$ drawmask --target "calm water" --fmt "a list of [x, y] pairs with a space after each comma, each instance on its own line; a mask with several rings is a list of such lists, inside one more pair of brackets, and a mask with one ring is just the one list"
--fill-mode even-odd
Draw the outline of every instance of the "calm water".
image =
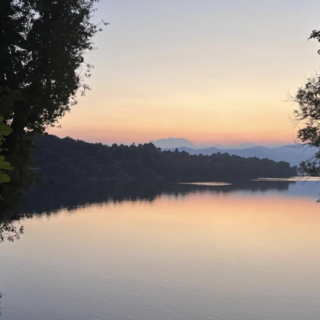
[[5, 294], [1, 304], [1, 319], [8, 320], [87, 320], [91, 319], [112, 320], [271, 320], [314, 320], [320, 317], [320, 203], [316, 203], [320, 189], [320, 183], [282, 182], [269, 181], [221, 186], [176, 186], [168, 189], [143, 189], [107, 191], [102, 187], [86, 189], [71, 187], [57, 188], [53, 186], [31, 196], [25, 210], [35, 212], [33, 217], [21, 222], [27, 231], [18, 242], [0, 244], [1, 269], [0, 278], [0, 291]]

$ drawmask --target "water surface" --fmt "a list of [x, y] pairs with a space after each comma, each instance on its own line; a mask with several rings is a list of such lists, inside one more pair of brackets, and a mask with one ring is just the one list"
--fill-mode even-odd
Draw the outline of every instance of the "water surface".
[[74, 320], [102, 319], [107, 320], [203, 320], [207, 319], [236, 320], [298, 320], [317, 319], [320, 313], [319, 297], [320, 293], [320, 204], [316, 203], [320, 187], [317, 182], [286, 182], [262, 181], [228, 186], [175, 186], [169, 189], [147, 188], [143, 191], [118, 190], [111, 193], [102, 188], [89, 190], [70, 186], [62, 190], [53, 186], [31, 196], [25, 212], [35, 212], [32, 218], [21, 221], [27, 231], [19, 242], [0, 244], [1, 273], [0, 278], [0, 289], [5, 295], [1, 304], [2, 318], [9, 320]]

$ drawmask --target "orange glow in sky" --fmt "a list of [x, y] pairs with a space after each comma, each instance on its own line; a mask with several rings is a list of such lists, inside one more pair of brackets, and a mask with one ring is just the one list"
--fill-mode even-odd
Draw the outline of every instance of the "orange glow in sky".
[[250, 142], [261, 144], [294, 142], [297, 129], [290, 120], [296, 106], [288, 101], [288, 93], [294, 94], [299, 86], [305, 83], [306, 78], [313, 75], [319, 64], [317, 41], [306, 41], [312, 30], [319, 27], [318, 15], [320, 3], [308, 1], [259, 2], [248, 0], [241, 2], [234, 0], [226, 2], [188, 0], [182, 4], [180, 0], [168, 0], [146, 3], [141, 0], [135, 0], [132, 4], [101, 2], [98, 6], [96, 21], [103, 19], [110, 22], [103, 32], [98, 34], [94, 40], [98, 49], [86, 55], [86, 60], [94, 65], [93, 77], [87, 81], [92, 89], [60, 122], [62, 128], [53, 128], [48, 131], [61, 137], [67, 136], [93, 142], [114, 143], [138, 143], [170, 137], [182, 137], [200, 145], [227, 144]]

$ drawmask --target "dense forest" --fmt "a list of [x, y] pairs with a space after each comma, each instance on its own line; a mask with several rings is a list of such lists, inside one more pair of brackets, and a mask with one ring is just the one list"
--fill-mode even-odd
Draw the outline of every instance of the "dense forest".
[[115, 181], [123, 183], [135, 180], [137, 181], [154, 182], [160, 181], [171, 182], [218, 181], [232, 181], [252, 179], [259, 177], [287, 177], [296, 175], [296, 168], [292, 168], [287, 162], [276, 162], [267, 159], [247, 158], [218, 153], [210, 156], [196, 155], [190, 155], [185, 152], [162, 151], [151, 143], [127, 146], [114, 144], [110, 147], [99, 143], [89, 143], [69, 138], [61, 139], [52, 135], [45, 134], [37, 137], [38, 147], [35, 151], [35, 170], [40, 171], [40, 177], [45, 181]]

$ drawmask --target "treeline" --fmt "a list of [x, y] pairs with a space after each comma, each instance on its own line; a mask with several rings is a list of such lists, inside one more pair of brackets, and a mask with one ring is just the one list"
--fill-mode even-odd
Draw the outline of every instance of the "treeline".
[[110, 181], [127, 182], [132, 180], [143, 181], [189, 182], [200, 181], [227, 181], [246, 180], [261, 177], [287, 177], [296, 175], [296, 169], [291, 167], [287, 162], [276, 162], [267, 159], [245, 158], [233, 155], [217, 153], [210, 156], [196, 155], [190, 155], [185, 152], [162, 151], [151, 143], [127, 146], [114, 144], [110, 147], [99, 143], [89, 143], [69, 138], [61, 139], [52, 135], [45, 134], [37, 137], [38, 147], [35, 152], [35, 170], [39, 171], [43, 180], [48, 181], [62, 180], [77, 181]]

